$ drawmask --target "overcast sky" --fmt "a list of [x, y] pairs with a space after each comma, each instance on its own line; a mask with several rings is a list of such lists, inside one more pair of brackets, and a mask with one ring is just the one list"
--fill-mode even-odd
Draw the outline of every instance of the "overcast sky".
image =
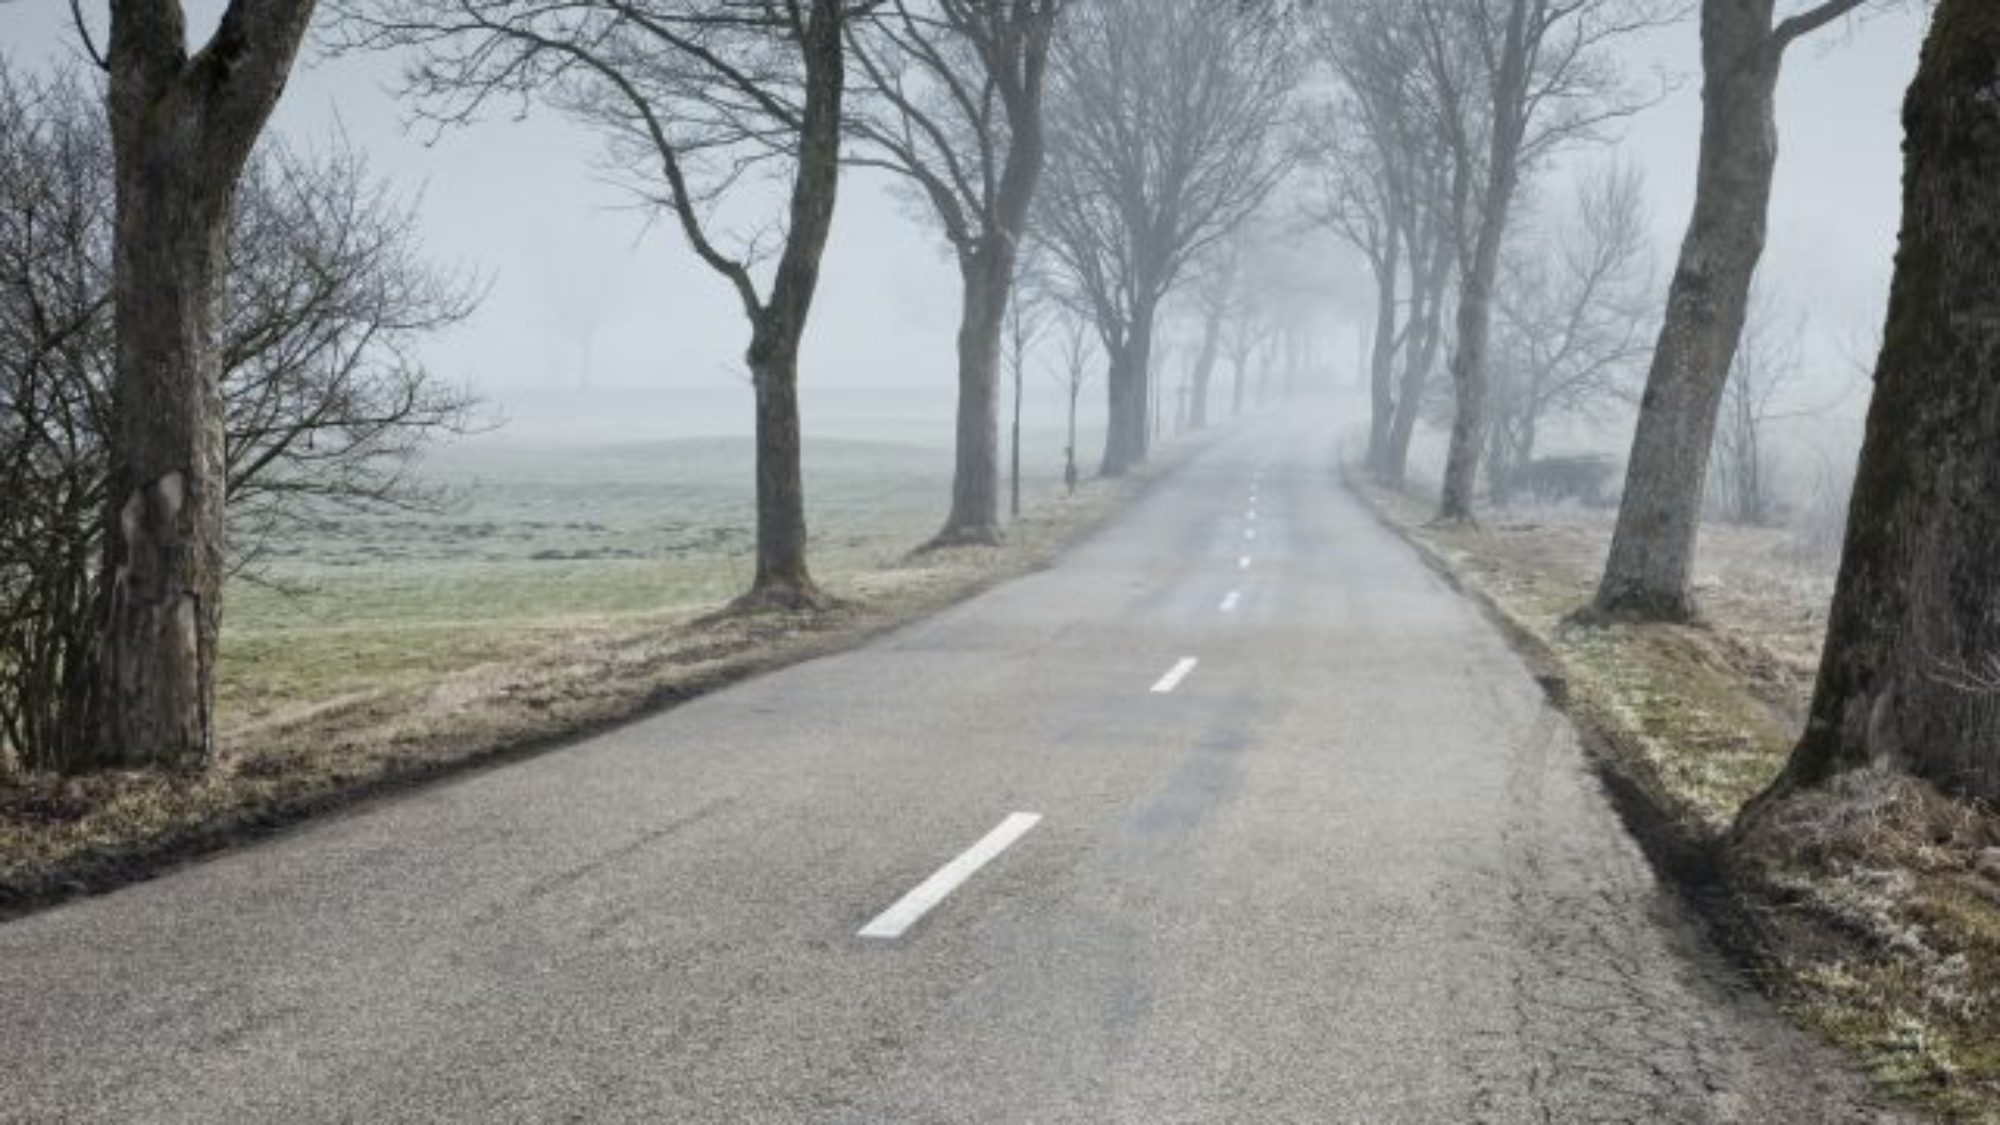
[[[739, 383], [745, 321], [723, 283], [697, 265], [668, 228], [650, 227], [592, 167], [599, 149], [593, 137], [546, 112], [518, 122], [504, 117], [449, 133], [432, 146], [408, 130], [392, 89], [398, 63], [388, 58], [314, 59], [294, 79], [275, 122], [294, 141], [309, 145], [342, 128], [378, 172], [419, 193], [424, 238], [434, 259], [474, 267], [493, 278], [492, 294], [471, 326], [433, 345], [428, 358], [442, 375], [474, 383], [504, 402], [520, 388], [576, 387], [582, 379], [582, 343], [589, 338], [592, 386], [728, 386]], [[1898, 10], [1802, 46], [1789, 61], [1782, 96], [1782, 147], [1766, 279], [1793, 308], [1812, 312], [1822, 362], [1870, 335], [1879, 320], [1898, 216], [1898, 105], [1915, 65], [1922, 27], [1918, 16]], [[846, 181], [813, 321], [803, 379], [818, 385], [950, 384], [957, 278], [929, 231], [873, 179], [852, 176]], [[1665, 66], [1685, 77], [1677, 93], [1633, 123], [1610, 155], [1644, 167], [1664, 274], [1690, 208], [1699, 112], [1695, 29], [1689, 23], [1632, 49], [1635, 66]], [[63, 0], [0, 1], [0, 45], [16, 64], [38, 65], [75, 51]], [[221, 0], [196, 0], [188, 5], [197, 32], [211, 28]]]

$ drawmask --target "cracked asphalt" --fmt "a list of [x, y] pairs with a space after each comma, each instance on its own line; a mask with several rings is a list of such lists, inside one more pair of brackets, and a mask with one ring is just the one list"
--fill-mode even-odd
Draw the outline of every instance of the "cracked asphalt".
[[[1634, 1122], [1899, 1122], [1840, 1057], [1791, 1028], [1712, 952], [1620, 824], [1567, 726], [1499, 635], [1332, 484], [1324, 432], [1308, 420], [1262, 425], [1219, 442], [1055, 566], [860, 649], [762, 677], [576, 746], [371, 805], [143, 885], [0, 926], [0, 1121], [925, 1122]], [[894, 941], [858, 937], [869, 920], [1016, 811], [1043, 818]], [[1198, 663], [1168, 691], [1149, 690], [1186, 657]]]

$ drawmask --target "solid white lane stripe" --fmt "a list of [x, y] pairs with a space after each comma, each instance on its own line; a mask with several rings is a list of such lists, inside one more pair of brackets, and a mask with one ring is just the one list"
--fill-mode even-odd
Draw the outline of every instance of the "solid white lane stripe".
[[1033, 828], [1042, 819], [1039, 814], [1018, 812], [1009, 815], [991, 832], [909, 892], [858, 932], [860, 938], [885, 940], [899, 937], [954, 890]]
[[1231, 613], [1235, 611], [1240, 602], [1240, 591], [1230, 591], [1220, 603], [1220, 612]]
[[1153, 685], [1151, 692], [1157, 694], [1171, 693], [1196, 667], [1198, 660], [1193, 657], [1184, 657]]

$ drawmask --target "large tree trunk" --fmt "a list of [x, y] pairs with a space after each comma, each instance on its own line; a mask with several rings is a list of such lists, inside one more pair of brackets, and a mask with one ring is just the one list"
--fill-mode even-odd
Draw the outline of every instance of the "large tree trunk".
[[770, 350], [750, 360], [756, 399], [756, 567], [751, 590], [738, 600], [737, 608], [748, 610], [815, 608], [824, 602], [807, 566], [808, 537], [804, 506], [800, 417], [797, 390], [798, 364], [795, 330], [779, 332], [794, 339], [774, 342]]
[[756, 393], [757, 550], [754, 583], [733, 607], [742, 611], [814, 609], [826, 604], [808, 569], [797, 378], [800, 350], [834, 213], [838, 186], [844, 68], [841, 0], [814, 0], [802, 47], [805, 65], [806, 99], [790, 205], [790, 224], [769, 297], [756, 317], [747, 358]]
[[1119, 477], [1146, 460], [1152, 419], [1149, 374], [1154, 312], [1151, 302], [1141, 301], [1135, 306], [1127, 332], [1117, 346], [1109, 349], [1111, 353], [1107, 381], [1109, 416], [1105, 450], [1100, 469], [1100, 476]]
[[1703, 9], [1704, 113], [1694, 213], [1682, 247], [1637, 424], [1616, 531], [1594, 606], [1599, 615], [1646, 620], [1687, 620], [1695, 614], [1692, 577], [1704, 488], [1719, 409], [1746, 318], [1753, 278], [1765, 245], [1768, 208], [1777, 156], [1775, 94], [1784, 48], [1772, 35], [1773, 0], [1708, 0]]
[[120, 152], [116, 233], [116, 437], [107, 494], [115, 505], [106, 542], [106, 628], [102, 667], [105, 715], [101, 765], [200, 766], [213, 746], [211, 706], [224, 565], [223, 413], [216, 331], [221, 312], [232, 184], [211, 184], [185, 155], [172, 151], [198, 124], [183, 122], [154, 136], [129, 139]]
[[155, 765], [199, 769], [212, 756], [214, 680], [224, 569], [225, 466], [218, 328], [225, 291], [227, 237], [236, 188], [248, 155], [281, 93], [313, 6], [310, 0], [230, 4], [207, 48], [189, 57], [179, 6], [162, 0], [136, 0], [113, 8], [108, 105], [116, 170], [114, 427], [107, 499], [99, 745], [77, 768]]
[[931, 546], [992, 545], [1002, 540], [999, 518], [999, 373], [1002, 335], [1012, 277], [1013, 255], [997, 245], [988, 245], [966, 255], [961, 264], [963, 288], [961, 321], [957, 339], [959, 380], [952, 506], [944, 526], [932, 540]]
[[1883, 762], [1916, 772], [1959, 794], [2000, 801], [2000, 502], [2000, 276], [1993, 264], [2000, 237], [2000, 102], [1994, 99], [1995, 76], [2000, 74], [2000, 9], [1987, 0], [1942, 0], [1905, 110], [1906, 160], [1903, 226], [1887, 326], [1850, 514], [1842, 567], [1809, 722], [1779, 787], [1811, 785], [1843, 771]]

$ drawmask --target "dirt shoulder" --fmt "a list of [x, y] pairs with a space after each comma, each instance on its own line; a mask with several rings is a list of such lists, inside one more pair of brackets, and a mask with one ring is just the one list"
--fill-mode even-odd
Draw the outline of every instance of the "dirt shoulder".
[[1737, 814], [1775, 778], [1796, 740], [1810, 695], [1831, 580], [1788, 564], [1773, 533], [1724, 529], [1704, 533], [1701, 596], [1706, 620], [1692, 626], [1576, 626], [1569, 615], [1589, 601], [1610, 537], [1604, 516], [1496, 517], [1480, 529], [1432, 526], [1428, 505], [1353, 478], [1349, 488], [1447, 580], [1476, 601], [1515, 642], [1554, 702], [1571, 716], [1626, 818], [1661, 868], [1682, 886], [1756, 982], [1798, 1021], [1854, 1053], [1882, 1086], [1954, 1121], [2000, 1122], [2000, 817], [1904, 779], [1862, 774], [1828, 791], [1773, 806], [1745, 825]]
[[1055, 498], [1026, 510], [1001, 547], [947, 549], [905, 556], [831, 586], [840, 607], [812, 616], [626, 615], [534, 624], [491, 661], [383, 689], [346, 693], [223, 732], [218, 768], [196, 778], [117, 772], [75, 778], [35, 775], [0, 778], [0, 920], [154, 876], [173, 866], [435, 778], [555, 750], [614, 726], [653, 714], [759, 673], [853, 647], [1047, 564], [1199, 452], [1203, 442], [1184, 442], [1163, 451], [1147, 468], [1117, 481], [1087, 481], [1074, 497]]

